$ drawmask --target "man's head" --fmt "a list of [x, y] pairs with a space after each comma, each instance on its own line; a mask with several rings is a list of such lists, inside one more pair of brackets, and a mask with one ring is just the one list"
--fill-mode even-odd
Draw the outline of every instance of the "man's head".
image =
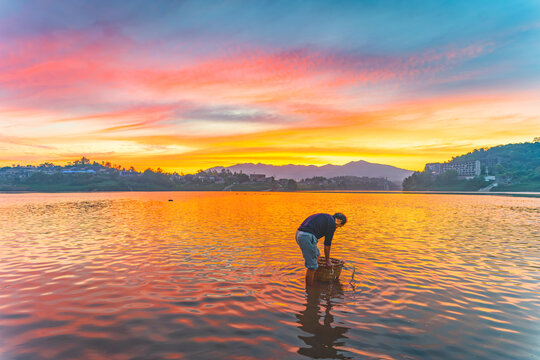
[[335, 213], [333, 216], [336, 222], [336, 226], [339, 227], [344, 226], [347, 221], [347, 219], [345, 215], [341, 213]]

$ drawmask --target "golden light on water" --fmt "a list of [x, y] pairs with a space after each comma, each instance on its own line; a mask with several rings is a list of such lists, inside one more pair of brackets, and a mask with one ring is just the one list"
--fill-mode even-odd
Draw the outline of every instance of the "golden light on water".
[[[118, 352], [140, 356], [160, 354], [164, 357], [193, 356], [200, 354], [254, 356], [263, 348], [269, 357], [359, 355], [394, 358], [398, 356], [372, 339], [376, 334], [400, 353], [434, 355], [431, 343], [453, 344], [465, 356], [500, 352], [511, 358], [534, 352], [537, 347], [534, 334], [538, 297], [535, 244], [538, 238], [532, 225], [537, 217], [538, 199], [491, 196], [325, 193], [203, 192], [120, 192], [114, 193], [0, 195], [0, 226], [4, 235], [0, 240], [0, 283], [0, 335], [7, 341], [0, 345], [0, 354], [63, 358], [76, 353], [79, 358], [115, 358]], [[346, 261], [340, 282], [305, 290], [303, 260], [293, 235], [303, 218], [319, 211], [345, 213], [350, 221], [336, 231], [331, 255]], [[510, 333], [516, 347], [499, 347]], [[411, 343], [429, 343], [411, 350], [406, 346]]]

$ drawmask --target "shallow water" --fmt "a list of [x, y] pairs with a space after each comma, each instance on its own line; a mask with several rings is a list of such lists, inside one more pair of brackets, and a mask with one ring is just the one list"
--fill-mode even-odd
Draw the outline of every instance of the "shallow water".
[[[540, 359], [540, 199], [496, 196], [330, 193], [156, 193], [40, 194], [0, 194], [0, 359], [300, 359], [304, 358], [361, 359]], [[293, 237], [297, 227], [310, 213], [343, 211], [351, 220], [336, 232], [331, 254], [348, 262], [339, 282], [305, 291], [303, 261]]]

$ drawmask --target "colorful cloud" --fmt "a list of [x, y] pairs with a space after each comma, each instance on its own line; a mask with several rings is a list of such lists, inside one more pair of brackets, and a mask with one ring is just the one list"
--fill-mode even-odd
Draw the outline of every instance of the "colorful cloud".
[[314, 164], [341, 163], [360, 159], [420, 170], [426, 162], [445, 160], [478, 147], [533, 140], [540, 128], [540, 66], [537, 59], [540, 54], [540, 6], [535, 2], [522, 2], [515, 6], [505, 2], [404, 3], [387, 1], [370, 4], [359, 2], [276, 2], [266, 3], [235, 1], [207, 4], [191, 2], [98, 1], [94, 2], [3, 1], [0, 8], [0, 165], [16, 163], [65, 162], [84, 155], [96, 161], [112, 161], [141, 168], [160, 167], [167, 170], [189, 172], [200, 168], [246, 162]]

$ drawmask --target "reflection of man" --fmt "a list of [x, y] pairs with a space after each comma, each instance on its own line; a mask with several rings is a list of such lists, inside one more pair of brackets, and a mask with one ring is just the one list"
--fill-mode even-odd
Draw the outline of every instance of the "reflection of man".
[[303, 222], [296, 233], [296, 240], [302, 252], [307, 270], [306, 273], [306, 285], [312, 285], [315, 272], [318, 267], [318, 260], [320, 253], [317, 247], [318, 239], [325, 237], [324, 246], [324, 250], [327, 267], [333, 267], [330, 258], [330, 253], [331, 245], [334, 233], [337, 227], [341, 227], [346, 223], [347, 219], [342, 213], [337, 213], [333, 215], [320, 213], [309, 216]]
[[[348, 331], [348, 328], [340, 326], [332, 327], [334, 318], [330, 311], [332, 307], [332, 299], [342, 298], [343, 293], [340, 282], [336, 282], [329, 285], [314, 286], [307, 289], [307, 301], [305, 310], [296, 315], [300, 329], [311, 335], [306, 336], [302, 335], [298, 337], [303, 340], [307, 346], [298, 349], [299, 354], [313, 358], [347, 359], [347, 357], [339, 353], [335, 346], [344, 345], [337, 340], [345, 338], [344, 334]], [[324, 315], [319, 316], [321, 300], [326, 300], [326, 304], [323, 305], [324, 309]], [[319, 323], [322, 316], [323, 324]]]

